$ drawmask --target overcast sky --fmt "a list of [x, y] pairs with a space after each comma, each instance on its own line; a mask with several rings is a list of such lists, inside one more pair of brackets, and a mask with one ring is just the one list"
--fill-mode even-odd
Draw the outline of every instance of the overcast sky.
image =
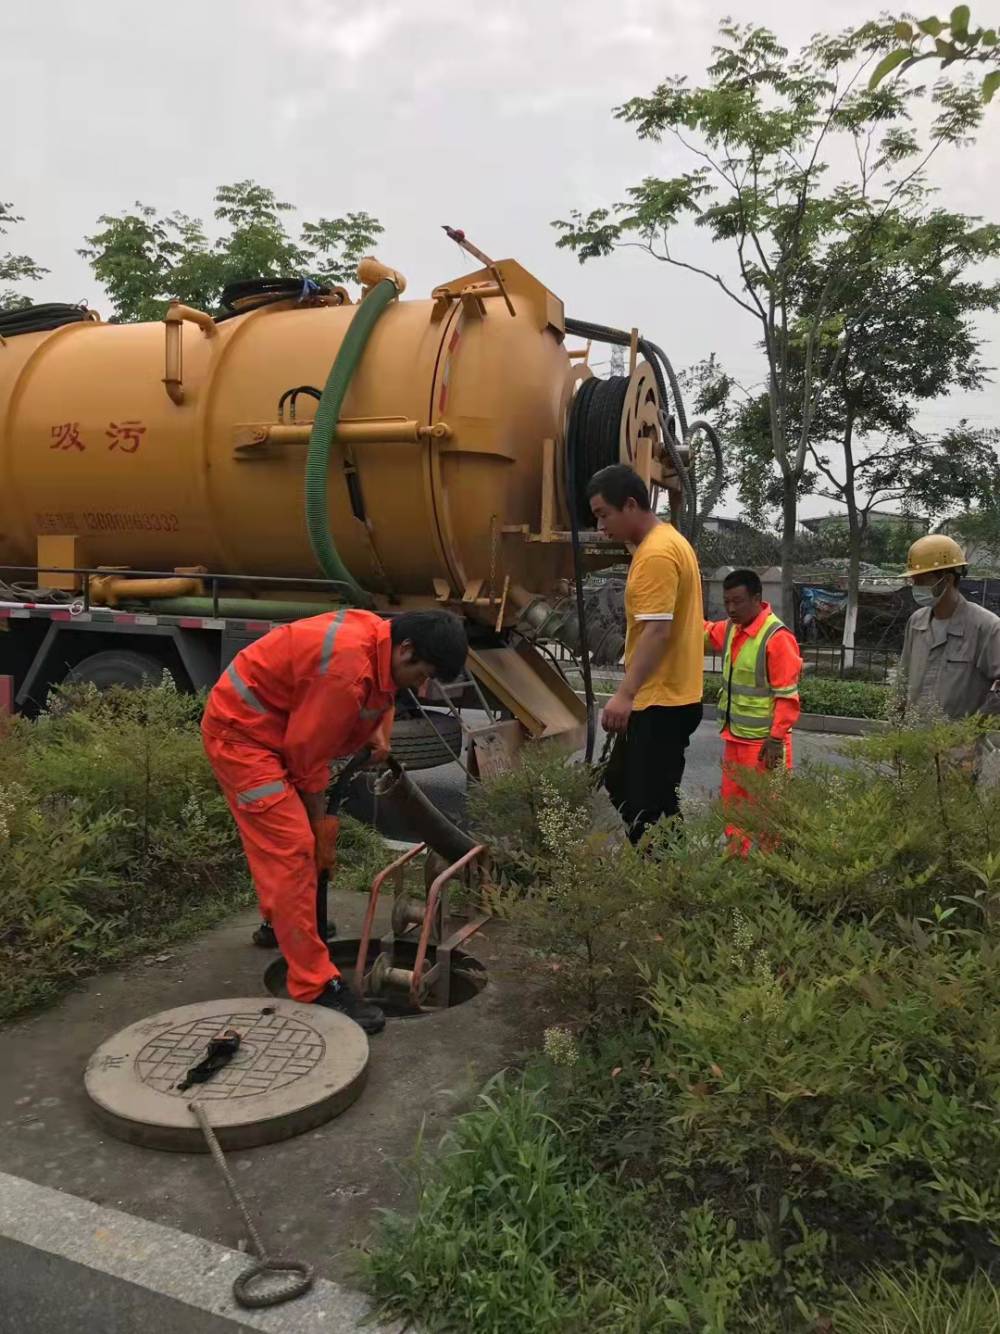
[[[297, 205], [303, 219], [366, 208], [386, 225], [378, 254], [408, 276], [412, 294], [421, 294], [470, 267], [439, 229], [442, 222], [458, 226], [494, 257], [515, 257], [562, 297], [573, 316], [644, 329], [682, 367], [714, 351], [739, 379], [760, 376], [754, 324], [706, 282], [630, 252], [581, 267], [570, 253], [558, 251], [550, 221], [571, 209], [611, 202], [646, 174], [670, 175], [691, 165], [680, 148], [641, 143], [610, 111], [628, 96], [646, 93], [667, 73], [702, 78], [718, 20], [735, 5], [710, 0], [495, 0], [354, 0], [172, 0], [168, 6], [105, 0], [9, 0], [0, 8], [0, 86], [5, 87], [6, 130], [0, 155], [0, 196], [26, 218], [0, 245], [31, 255], [52, 272], [31, 290], [35, 300], [85, 300], [106, 313], [103, 294], [77, 250], [99, 214], [129, 208], [136, 200], [210, 219], [215, 186], [250, 177]], [[995, 147], [998, 104], [975, 148], [939, 153], [932, 176], [949, 208], [1000, 220], [1000, 174]], [[828, 16], [838, 27], [873, 16], [880, 0], [838, 0], [822, 7], [798, 0], [754, 0], [753, 15], [795, 48]], [[994, 385], [984, 394], [935, 402], [921, 420], [928, 429], [941, 429], [963, 413], [977, 424], [1000, 425], [1000, 393]], [[675, 250], [711, 263], [710, 244], [692, 229]], [[1000, 320], [984, 322], [989, 364], [995, 364]], [[829, 509], [820, 501], [806, 505], [806, 513]]]

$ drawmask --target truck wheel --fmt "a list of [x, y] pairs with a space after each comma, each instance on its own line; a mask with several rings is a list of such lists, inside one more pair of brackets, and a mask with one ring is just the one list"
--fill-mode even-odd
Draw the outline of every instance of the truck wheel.
[[392, 730], [390, 744], [393, 755], [409, 770], [426, 769], [453, 762], [462, 755], [463, 735], [460, 720], [450, 712], [427, 711], [427, 716], [397, 719]]
[[101, 691], [116, 686], [128, 688], [138, 688], [144, 685], [159, 683], [166, 668], [165, 664], [148, 655], [126, 650], [111, 650], [94, 654], [84, 659], [69, 670], [64, 678], [65, 684], [92, 683]]

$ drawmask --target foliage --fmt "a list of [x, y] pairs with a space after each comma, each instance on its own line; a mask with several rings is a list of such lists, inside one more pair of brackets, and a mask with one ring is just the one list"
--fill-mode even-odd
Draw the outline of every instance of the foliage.
[[[7, 287], [2, 284], [38, 281], [48, 272], [27, 255], [7, 252], [0, 254], [0, 312], [17, 309], [30, 304], [29, 299], [16, 291], [13, 287]], [[13, 212], [11, 203], [0, 200], [0, 236], [6, 235], [11, 225], [21, 222], [23, 218]]]
[[210, 922], [246, 899], [247, 887], [234, 824], [205, 760], [197, 725], [201, 705], [196, 697], [180, 695], [166, 679], [162, 686], [138, 691], [113, 690], [102, 694], [89, 686], [61, 692], [36, 722], [14, 721], [4, 739], [5, 771], [18, 777], [0, 786], [0, 993], [0, 1019], [54, 995], [95, 969]]
[[336, 869], [333, 881], [334, 888], [367, 893], [375, 875], [389, 864], [394, 857], [381, 836], [372, 826], [349, 816], [341, 816], [336, 851]]
[[214, 216], [225, 229], [211, 242], [201, 221], [178, 212], [162, 216], [154, 208], [137, 202], [133, 212], [99, 217], [100, 230], [86, 238], [87, 246], [80, 251], [110, 296], [116, 321], [160, 320], [170, 299], [176, 299], [202, 309], [215, 309], [225, 286], [238, 279], [309, 276], [324, 284], [340, 284], [353, 279], [356, 266], [384, 229], [374, 217], [362, 211], [302, 224], [298, 241], [290, 237], [284, 220], [294, 206], [278, 199], [272, 191], [247, 179], [217, 188]]
[[[1000, 39], [997, 27], [972, 28], [970, 6], [962, 4], [953, 8], [948, 18], [929, 17], [921, 21], [900, 20], [890, 25], [889, 31], [893, 40], [893, 48], [881, 60], [871, 75], [870, 87], [874, 89], [891, 73], [901, 74], [922, 61], [938, 60], [943, 70], [958, 62], [972, 62], [987, 66], [1000, 66]], [[986, 71], [982, 79], [981, 92], [984, 103], [990, 103], [1000, 85], [1000, 68]]]
[[[800, 681], [800, 699], [803, 712], [839, 717], [870, 719], [886, 719], [895, 695], [890, 687], [872, 682], [806, 674]], [[716, 704], [722, 684], [722, 676], [718, 673], [705, 673], [703, 699], [705, 703]]]
[[546, 853], [545, 836], [538, 822], [547, 797], [553, 794], [574, 809], [589, 811], [592, 799], [592, 775], [585, 765], [566, 765], [560, 756], [543, 747], [528, 747], [522, 753], [517, 766], [495, 778], [470, 788], [468, 796], [469, 822], [477, 836], [490, 847], [495, 873], [504, 887], [524, 887], [535, 883], [539, 873], [539, 863]]
[[938, 1272], [915, 1274], [879, 1272], [861, 1294], [852, 1294], [851, 1300], [837, 1312], [836, 1334], [980, 1334], [987, 1330], [1000, 1328], [1000, 1292], [985, 1276], [977, 1276], [965, 1284], [950, 1283]]
[[726, 855], [716, 811], [655, 832], [644, 857], [603, 858], [584, 889], [596, 836], [575, 805], [544, 792], [538, 810], [548, 844], [524, 903], [550, 919], [538, 942], [562, 973], [579, 968], [580, 906], [603, 888], [620, 940], [600, 946], [626, 1004], [594, 1009], [586, 988], [564, 992], [573, 1023], [554, 1031], [522, 1077], [497, 1084], [444, 1145], [439, 1162], [426, 1172], [415, 1219], [391, 1218], [368, 1267], [374, 1289], [392, 1311], [436, 1329], [560, 1330], [575, 1328], [770, 1334], [779, 1330], [961, 1330], [994, 1327], [997, 1293], [979, 1274], [1000, 1260], [1000, 1124], [992, 1114], [1000, 1084], [1000, 943], [1000, 789], [975, 787], [956, 760], [977, 724], [914, 727], [856, 744], [857, 766], [762, 777], [739, 821], [758, 846], [746, 860]]
[[[862, 76], [889, 39], [882, 25], [814, 39], [793, 57], [767, 28], [725, 21], [704, 84], [690, 88], [683, 77], [668, 77], [648, 97], [634, 97], [615, 112], [647, 141], [672, 136], [691, 160], [691, 170], [667, 179], [648, 176], [615, 206], [575, 212], [554, 224], [562, 233], [558, 244], [573, 249], [582, 261], [608, 255], [621, 246], [638, 246], [660, 262], [701, 274], [758, 323], [766, 362], [763, 395], [746, 406], [749, 441], [762, 440], [781, 473], [783, 568], [786, 603], [791, 601], [791, 550], [795, 536], [797, 503], [818, 413], [827, 401], [839, 404], [848, 351], [878, 314], [888, 292], [896, 304], [909, 293], [899, 276], [911, 261], [919, 279], [936, 254], [911, 240], [911, 230], [939, 215], [928, 215], [923, 169], [939, 146], [965, 144], [982, 117], [982, 104], [974, 90], [951, 87], [940, 95], [938, 115], [924, 138], [912, 128], [909, 108], [921, 91], [895, 82], [870, 90]], [[675, 231], [690, 218], [727, 249], [739, 275], [687, 261], [673, 250]], [[829, 181], [838, 136], [854, 150], [859, 169], [853, 180]]]
[[402, 1314], [419, 1314], [420, 1327], [429, 1331], [474, 1330], [479, 1334], [560, 1334], [564, 1331], [604, 1329], [633, 1334], [664, 1328], [671, 1303], [655, 1290], [661, 1267], [656, 1248], [627, 1196], [622, 1197], [567, 1150], [565, 1137], [545, 1109], [543, 1091], [512, 1087], [502, 1077], [486, 1088], [476, 1109], [461, 1118], [444, 1145], [438, 1170], [423, 1168], [418, 1214], [414, 1223], [387, 1213], [380, 1247], [365, 1260], [368, 1281], [375, 1293]]

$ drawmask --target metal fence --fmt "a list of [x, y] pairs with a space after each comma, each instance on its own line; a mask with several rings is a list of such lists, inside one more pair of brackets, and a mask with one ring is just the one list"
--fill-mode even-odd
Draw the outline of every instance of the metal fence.
[[[899, 657], [898, 653], [882, 648], [857, 646], [851, 651], [837, 645], [818, 643], [799, 644], [803, 662], [803, 674], [827, 678], [856, 679], [885, 684], [893, 680]], [[579, 665], [575, 656], [562, 645], [553, 643], [545, 646], [565, 670], [575, 679], [579, 671]], [[624, 669], [620, 664], [613, 667], [592, 665], [592, 673], [595, 679], [611, 682], [621, 679]], [[705, 654], [705, 672], [722, 673], [722, 654]]]
[[[839, 645], [818, 643], [799, 643], [799, 647], [803, 660], [803, 674], [829, 678], [861, 679], [884, 684], [893, 678], [899, 656], [896, 652], [882, 648], [859, 646], [850, 651]], [[706, 671], [722, 672], [722, 655], [706, 656]]]

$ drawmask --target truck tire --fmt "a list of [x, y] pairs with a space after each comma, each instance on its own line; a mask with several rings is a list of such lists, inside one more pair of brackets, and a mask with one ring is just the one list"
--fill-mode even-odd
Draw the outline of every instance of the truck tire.
[[138, 688], [145, 684], [159, 684], [166, 667], [164, 663], [148, 655], [132, 651], [115, 649], [96, 653], [85, 658], [70, 669], [64, 678], [65, 684], [92, 683], [101, 691], [118, 685], [127, 688]]
[[405, 718], [396, 720], [392, 729], [390, 745], [393, 754], [407, 770], [426, 769], [454, 762], [463, 752], [463, 734], [460, 720], [453, 713], [429, 710], [426, 717]]

